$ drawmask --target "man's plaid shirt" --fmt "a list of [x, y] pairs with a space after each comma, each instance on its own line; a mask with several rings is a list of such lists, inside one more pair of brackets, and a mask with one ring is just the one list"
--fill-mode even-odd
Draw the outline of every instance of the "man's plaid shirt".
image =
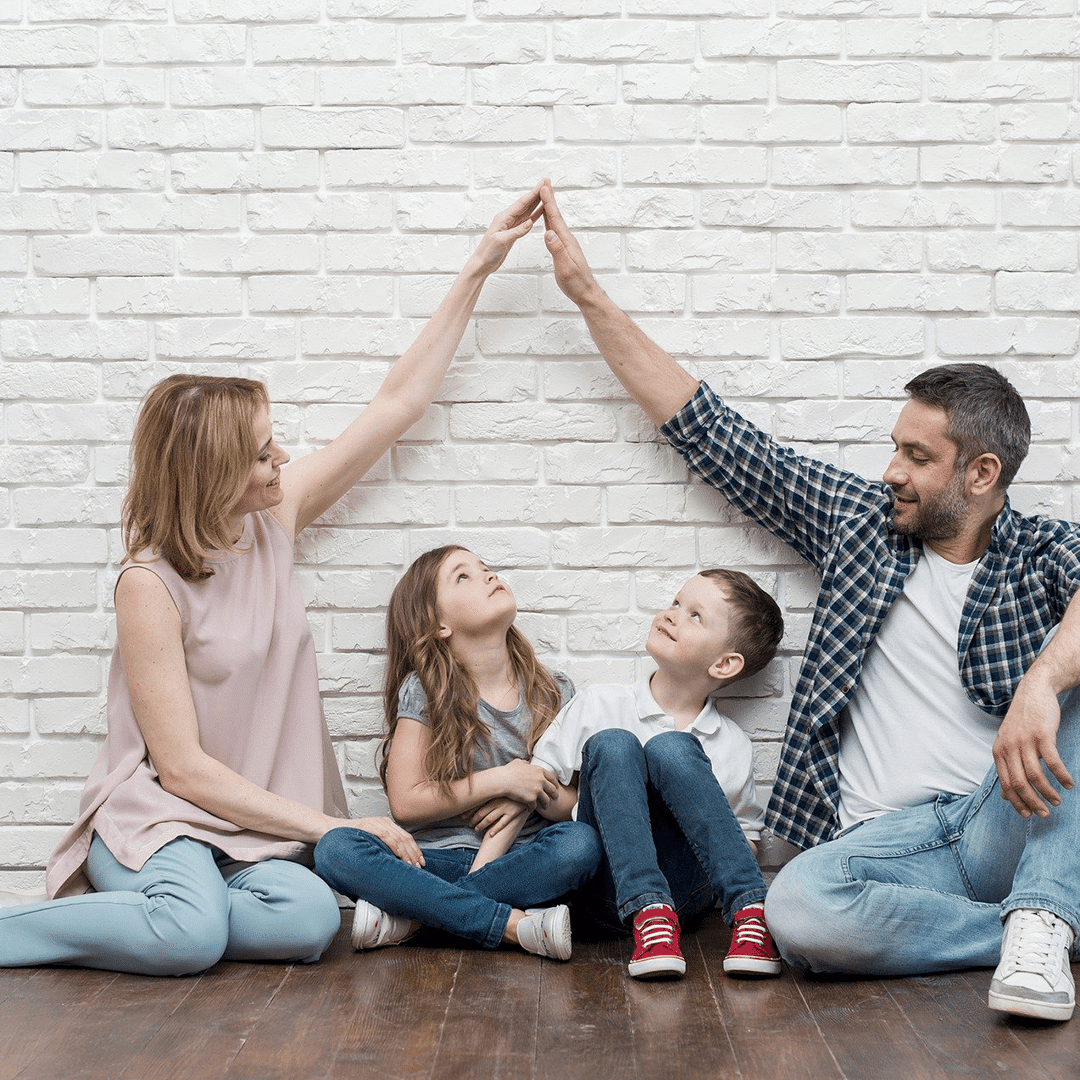
[[[892, 495], [889, 487], [799, 455], [777, 444], [727, 406], [703, 383], [692, 400], [661, 429], [695, 474], [720, 491], [730, 503], [792, 547], [817, 568], [822, 578], [811, 629], [791, 708], [766, 822], [775, 834], [804, 849], [831, 838], [838, 829], [838, 766], [840, 715], [857, 687], [865, 654], [921, 553], [921, 545], [891, 528]], [[971, 700], [993, 715], [1004, 717], [1016, 686], [1052, 628], [1059, 622], [1080, 580], [1080, 528], [1071, 523], [1019, 516], [1007, 503], [994, 524], [990, 546], [978, 563], [965, 604], [957, 643], [961, 678]]]

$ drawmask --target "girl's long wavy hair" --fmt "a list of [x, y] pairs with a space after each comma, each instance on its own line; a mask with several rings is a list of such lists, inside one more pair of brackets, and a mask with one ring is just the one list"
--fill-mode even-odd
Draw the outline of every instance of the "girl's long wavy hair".
[[269, 405], [267, 391], [263, 383], [243, 378], [177, 374], [160, 381], [148, 392], [137, 420], [131, 448], [131, 477], [122, 510], [121, 523], [127, 561], [150, 549], [167, 560], [185, 581], [196, 582], [211, 577], [214, 572], [207, 562], [211, 551], [236, 551], [228, 520], [258, 454], [253, 427], [259, 411]]
[[[447, 545], [424, 553], [412, 563], [394, 589], [387, 608], [387, 655], [384, 695], [386, 731], [380, 747], [379, 773], [385, 789], [389, 750], [397, 728], [399, 690], [410, 673], [416, 671], [426, 698], [430, 740], [425, 762], [426, 773], [446, 793], [452, 781], [470, 776], [475, 754], [486, 751], [490, 732], [478, 715], [479, 691], [470, 673], [453, 654], [449, 639], [439, 636], [440, 621], [436, 604], [438, 571], [448, 554], [465, 549], [458, 545]], [[507, 632], [507, 646], [514, 675], [532, 718], [528, 739], [529, 752], [558, 711], [562, 700], [558, 684], [537, 658], [531, 645], [512, 624]]]

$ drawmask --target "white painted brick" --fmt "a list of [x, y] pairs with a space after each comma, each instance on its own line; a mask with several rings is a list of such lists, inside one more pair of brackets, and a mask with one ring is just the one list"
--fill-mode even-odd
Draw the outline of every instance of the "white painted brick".
[[109, 150], [96, 155], [74, 152], [20, 153], [20, 182], [24, 189], [49, 189], [72, 188], [81, 189], [161, 190], [165, 180], [165, 161], [156, 154], [123, 150]]
[[1050, 273], [1000, 272], [994, 276], [994, 293], [998, 309], [1004, 311], [1048, 311], [1075, 312], [1080, 310], [1080, 278], [1076, 274]]
[[762, 101], [768, 98], [769, 68], [761, 63], [716, 62], [698, 66], [671, 66], [659, 64], [629, 64], [622, 68], [622, 86], [623, 100], [630, 102], [666, 101], [671, 102], [717, 102]]
[[134, 425], [136, 410], [131, 404], [97, 403], [90, 409], [84, 404], [50, 404], [22, 402], [9, 405], [5, 411], [6, 430], [10, 441], [26, 443], [69, 442], [73, 443], [122, 441], [129, 437]]
[[8, 320], [0, 326], [0, 349], [8, 359], [83, 360], [144, 359], [148, 357], [148, 330], [143, 322], [118, 320], [105, 324], [84, 321], [52, 320], [29, 321]]
[[[320, 523], [332, 525], [396, 525], [402, 522], [446, 525], [450, 523], [452, 493], [446, 489], [434, 487], [403, 487], [395, 485], [385, 486], [372, 483], [364, 483], [356, 488], [320, 518]], [[373, 600], [361, 606], [374, 607], [384, 604], [384, 598], [377, 602]], [[338, 432], [344, 429], [344, 422], [337, 425]], [[351, 415], [355, 416], [357, 410], [353, 408]]]
[[108, 19], [125, 19], [135, 21], [163, 19], [167, 17], [167, 0], [27, 0], [27, 14], [31, 22], [68, 22], [76, 20], [101, 21]]
[[84, 150], [101, 146], [102, 118], [89, 109], [12, 109], [0, 121], [0, 146], [9, 151]]
[[693, 308], [695, 312], [758, 312], [789, 311], [822, 314], [839, 312], [841, 292], [840, 278], [827, 275], [759, 275], [709, 274], [693, 278]]
[[200, 23], [216, 21], [224, 21], [241, 23], [310, 22], [319, 20], [321, 4], [318, 0], [231, 0], [227, 8], [222, 6], [218, 0], [173, 0], [172, 7], [177, 22], [189, 22]]
[[547, 133], [547, 122], [545, 110], [536, 106], [450, 106], [417, 106], [409, 110], [408, 135], [412, 141], [423, 143], [517, 143], [545, 141]]
[[315, 102], [315, 72], [295, 66], [288, 67], [236, 68], [180, 68], [172, 72], [170, 80], [170, 99], [173, 106], [192, 107], [252, 105], [257, 106], [310, 105]]
[[15, 523], [25, 526], [84, 524], [116, 525], [119, 521], [122, 492], [117, 489], [101, 488], [68, 489], [23, 487], [13, 492]]
[[393, 283], [386, 278], [324, 277], [277, 275], [250, 277], [247, 287], [249, 308], [254, 313], [305, 312], [320, 314], [339, 314], [390, 315], [393, 309]]
[[500, 360], [494, 363], [455, 360], [439, 389], [438, 398], [444, 401], [519, 401], [536, 397], [537, 377], [537, 367], [529, 362], [514, 363]]
[[174, 257], [174, 242], [171, 238], [148, 235], [111, 237], [93, 236], [38, 237], [34, 245], [34, 266], [37, 273], [60, 277], [112, 275], [120, 276], [167, 275], [173, 273]]
[[468, 151], [436, 146], [431, 148], [407, 148], [400, 150], [329, 150], [324, 154], [327, 185], [331, 187], [365, 187], [369, 186], [393, 188], [416, 187], [466, 186], [469, 179], [469, 156]]
[[27, 244], [25, 238], [10, 238], [8, 239], [0, 239], [0, 272], [5, 273], [25, 275], [29, 264], [27, 254]]
[[23, 28], [8, 28], [0, 36], [0, 67], [37, 67], [62, 68], [96, 64], [99, 59], [98, 36], [93, 26], [69, 26], [27, 29]]
[[943, 356], [990, 356], [1006, 354], [1043, 356], [1074, 355], [1080, 345], [1080, 320], [1060, 318], [1000, 318], [996, 319], [941, 319], [936, 322], [935, 332], [938, 351]]
[[294, 107], [269, 107], [261, 110], [261, 128], [264, 145], [271, 148], [365, 148], [396, 147], [404, 144], [404, 116], [401, 110], [385, 108], [335, 109], [313, 110]]
[[29, 105], [93, 106], [116, 105], [162, 105], [165, 101], [165, 81], [163, 72], [150, 70], [131, 70], [102, 73], [99, 69], [89, 70], [75, 69], [68, 71], [48, 71], [28, 72], [23, 75], [23, 101]]
[[[674, 523], [679, 524], [707, 521], [710, 527], [716, 524], [728, 524], [741, 519], [741, 515], [728, 506], [718, 492], [703, 484], [625, 484], [610, 488], [606, 493], [608, 524]], [[662, 601], [650, 602], [642, 592], [641, 575], [637, 574], [637, 602], [649, 610], [660, 607]], [[677, 586], [673, 583], [663, 589], [665, 597]]]
[[[500, 18], [517, 19], [521, 18], [594, 17], [619, 15], [621, 10], [620, 0], [475, 0], [471, 6], [476, 17], [480, 19], [494, 20]], [[449, 8], [453, 3], [462, 10], [448, 11], [444, 14], [464, 14], [465, 5], [464, 0], [424, 0], [420, 7], [430, 4], [440, 8]], [[356, 3], [360, 0], [331, 0], [337, 3]], [[383, 3], [391, 3], [393, 0], [378, 0]]]
[[368, 362], [365, 358], [364, 362], [284, 362], [273, 364], [268, 373], [267, 383], [272, 400], [293, 402], [303, 404], [314, 402], [358, 402], [371, 400], [389, 369], [382, 361]]
[[239, 315], [242, 309], [241, 278], [220, 278], [209, 281], [193, 279], [108, 277], [102, 279], [97, 283], [96, 306], [99, 314], [138, 316], [157, 315], [189, 316], [194, 315]]
[[97, 221], [103, 231], [123, 232], [164, 231], [214, 231], [239, 228], [241, 221], [241, 203], [238, 195], [170, 195], [148, 194], [99, 195], [97, 199]]
[[688, 62], [693, 60], [696, 49], [696, 29], [694, 24], [645, 19], [630, 21], [625, 20], [568, 22], [553, 25], [553, 55], [559, 60], [622, 62]]
[[453, 492], [455, 521], [464, 525], [512, 524], [524, 521], [537, 525], [595, 524], [600, 520], [601, 494], [597, 488], [571, 487], [528, 487], [505, 485], [457, 487]]
[[85, 279], [54, 279], [0, 279], [0, 313], [12, 315], [60, 315], [89, 314], [89, 285]]
[[996, 115], [993, 106], [981, 104], [958, 105], [873, 103], [869, 104], [851, 104], [847, 110], [847, 130], [849, 140], [854, 143], [962, 143], [966, 142], [985, 143], [994, 140], [997, 134]]
[[731, 230], [708, 232], [669, 231], [665, 230], [632, 234], [627, 238], [626, 259], [628, 267], [633, 270], [653, 271], [742, 270], [750, 272], [768, 270], [770, 259], [770, 241], [767, 235]]
[[298, 551], [298, 562], [303, 565], [328, 566], [359, 566], [400, 565], [403, 560], [403, 537], [398, 530], [366, 530], [354, 528], [333, 528], [313, 526], [305, 530]]
[[88, 196], [76, 195], [26, 195], [0, 195], [0, 232], [88, 232], [92, 226], [90, 201]]
[[1074, 235], [1045, 232], [987, 234], [951, 232], [927, 236], [927, 259], [930, 269], [949, 272], [980, 270], [1044, 271], [1075, 271], [1078, 265], [1076, 239]]
[[855, 102], [893, 102], [916, 101], [920, 98], [922, 73], [918, 65], [905, 62], [867, 63], [842, 63], [813, 60], [781, 60], [776, 64], [778, 97], [785, 100]]
[[[0, 613], [0, 653], [7, 654], [23, 654], [26, 639], [23, 613], [16, 611], [5, 611]], [[6, 730], [3, 725], [4, 720], [0, 719], [0, 731]], [[0, 529], [0, 536], [4, 531]]]
[[174, 187], [178, 190], [215, 190], [219, 191], [270, 190], [280, 191], [314, 187], [319, 180], [319, 154], [313, 150], [264, 153], [179, 153], [171, 156], [170, 166]]
[[508, 189], [512, 191], [528, 190], [535, 185], [538, 177], [549, 175], [558, 189], [606, 187], [614, 186], [618, 177], [618, 158], [611, 149], [543, 148], [523, 148], [509, 160], [503, 150], [476, 149], [472, 154], [473, 179], [476, 186]]
[[623, 611], [630, 605], [630, 576], [627, 572], [591, 569], [550, 571], [544, 570], [533, 571], [513, 568], [502, 572], [514, 591], [520, 610], [567, 611]]
[[467, 13], [467, 0], [411, 0], [407, 7], [403, 7], [399, 0], [326, 0], [326, 13], [331, 19], [360, 18], [389, 18], [434, 19], [461, 17]]
[[553, 107], [555, 140], [596, 144], [646, 141], [655, 142], [683, 142], [693, 140], [696, 136], [698, 125], [698, 112], [694, 106], [673, 104], [615, 105], [557, 105]]
[[552, 535], [552, 559], [556, 566], [579, 567], [649, 567], [658, 564], [692, 566], [696, 557], [695, 529], [686, 527], [665, 525], [659, 526], [616, 526], [604, 528], [579, 528], [572, 530], [556, 530]]
[[1068, 100], [1072, 94], [1072, 65], [1068, 62], [1011, 60], [1007, 61], [961, 61], [950, 64], [930, 64], [927, 71], [927, 93], [931, 100], [960, 101]]
[[[504, 275], [488, 280], [475, 308], [475, 315], [504, 314], [534, 314], [538, 305], [538, 284], [534, 276]], [[448, 291], [452, 280], [447, 276], [418, 276], [402, 280], [399, 285], [398, 294], [401, 314], [408, 316], [431, 316]]]
[[467, 77], [464, 70], [432, 68], [426, 65], [414, 65], [395, 69], [362, 65], [325, 69], [318, 73], [318, 91], [321, 102], [326, 105], [368, 104], [373, 105], [429, 105], [452, 104], [463, 101], [466, 96]]
[[459, 529], [412, 530], [408, 539], [413, 558], [425, 550], [453, 543], [460, 545], [478, 554], [481, 559], [497, 569], [501, 567], [546, 567], [550, 562], [550, 534], [542, 530], [522, 527], [490, 531]]
[[[704, 191], [701, 196], [701, 222], [706, 225], [766, 228], [801, 229], [840, 229], [843, 224], [843, 212], [841, 196], [835, 193], [820, 192], [750, 191]], [[884, 193], [877, 193], [878, 198], [885, 198]]]
[[502, 441], [536, 442], [541, 441], [611, 441], [615, 435], [615, 424], [610, 412], [605, 406], [582, 404], [538, 405], [534, 403], [511, 405], [501, 404], [458, 404], [451, 409], [450, 432], [452, 439], [471, 442]]
[[765, 180], [766, 152], [760, 148], [677, 148], [658, 147], [626, 149], [621, 153], [624, 184], [763, 184]]
[[246, 110], [231, 111], [181, 110], [169, 109], [154, 111], [135, 109], [123, 109], [106, 114], [106, 130], [110, 147], [122, 149], [197, 150], [249, 150], [255, 147], [254, 113]]
[[[993, 365], [1003, 373], [1025, 398], [1072, 398], [1080, 395], [1080, 366], [1070, 359], [1038, 361], [1027, 360], [1017, 361], [1002, 361]], [[1038, 437], [1045, 435], [1040, 425], [1037, 430]]]
[[1002, 20], [998, 25], [997, 30], [1000, 55], [1004, 58], [1037, 56], [1056, 57], [1080, 57], [1080, 25], [1075, 18], [1058, 19], [1024, 20]]
[[708, 105], [701, 108], [702, 138], [707, 141], [722, 142], [750, 142], [765, 144], [790, 142], [799, 143], [819, 143], [840, 142], [842, 134], [841, 123], [842, 109], [832, 105]]
[[[972, 56], [988, 56], [992, 55], [994, 26], [989, 20], [956, 18], [912, 19], [883, 19], [864, 18], [850, 20], [845, 27], [848, 52], [851, 57], [903, 56], [957, 57]], [[1010, 24], [1000, 22], [999, 28]]]
[[392, 25], [371, 20], [330, 25], [256, 26], [251, 29], [252, 57], [255, 64], [271, 64], [308, 62], [327, 63], [356, 63], [385, 62], [394, 60], [397, 43], [397, 35]]
[[994, 183], [1056, 183], [1066, 180], [1069, 174], [1069, 150], [1068, 146], [1051, 144], [1044, 146], [1018, 144], [1001, 148], [994, 146], [966, 146], [960, 147], [938, 146], [924, 147], [921, 151], [920, 177], [923, 181], [952, 183], [978, 181]]
[[13, 69], [0, 70], [0, 104], [6, 107], [11, 107], [16, 103], [18, 96], [18, 72]]
[[784, 146], [772, 151], [772, 170], [774, 182], [782, 186], [859, 185], [864, 184], [887, 185], [910, 185], [916, 181], [919, 150], [906, 147], [886, 147], [839, 149]]
[[245, 51], [245, 27], [240, 25], [178, 26], [152, 26], [135, 23], [113, 23], [102, 26], [102, 56], [106, 63], [132, 64], [196, 63], [202, 65], [213, 63], [243, 63]]
[[[624, 189], [600, 194], [568, 192], [563, 200], [575, 221], [583, 228], [616, 228], [621, 223], [630, 223], [632, 228], [641, 229], [689, 228], [694, 225], [693, 194], [688, 191], [666, 191], [656, 187], [643, 190]], [[707, 183], [692, 172], [692, 166], [688, 165], [686, 179], [688, 183]], [[633, 171], [624, 166], [624, 177]]]
[[185, 237], [181, 242], [178, 263], [181, 273], [233, 274], [238, 273], [287, 273], [312, 272], [318, 269], [319, 261], [318, 239], [314, 236], [284, 235], [283, 236], [219, 237]]
[[15, 699], [8, 698], [0, 700], [0, 733], [9, 735], [13, 734], [28, 735], [30, 730], [30, 714], [29, 701], [25, 699]]
[[[423, 325], [423, 321], [403, 319], [314, 318], [302, 321], [300, 329], [300, 349], [307, 356], [330, 355], [377, 357], [397, 357], [407, 349], [417, 337]], [[458, 351], [461, 356], [471, 353], [471, 330], [467, 330]]]
[[932, 15], [998, 15], [1022, 17], [1027, 16], [1060, 15], [1073, 10], [1070, 0], [930, 0], [927, 11]]
[[178, 318], [161, 321], [155, 325], [155, 348], [157, 356], [198, 360], [217, 359], [291, 359], [296, 353], [294, 322], [288, 319], [220, 318], [205, 319]]
[[977, 189], [943, 189], [945, 190], [852, 192], [850, 198], [851, 223], [858, 227], [877, 227], [898, 228], [990, 226], [996, 222], [996, 201], [993, 191]]
[[34, 613], [30, 619], [30, 647], [38, 651], [84, 651], [88, 649], [106, 650], [111, 648], [114, 637], [114, 619], [105, 613]]
[[1041, 103], [1031, 102], [1018, 105], [1002, 105], [998, 110], [1002, 138], [1011, 141], [1040, 141], [1063, 140], [1075, 141], [1080, 135], [1080, 108], [1074, 103]]
[[920, 269], [922, 261], [922, 242], [919, 236], [898, 232], [885, 234], [849, 235], [833, 235], [818, 233], [784, 233], [778, 235], [776, 245], [776, 265], [778, 269], [806, 272], [863, 270], [892, 271], [911, 271]]
[[540, 453], [538, 448], [527, 445], [506, 444], [500, 447], [497, 455], [492, 455], [488, 446], [449, 446], [437, 447], [413, 446], [397, 447], [392, 452], [395, 475], [399, 480], [422, 483], [463, 481], [476, 483], [482, 481], [511, 481], [522, 482], [535, 480], [539, 469]]
[[795, 318], [782, 320], [780, 327], [781, 355], [786, 359], [808, 359], [854, 355], [888, 357], [921, 355], [925, 348], [924, 326], [922, 320], [913, 318], [858, 318], [849, 316], [844, 318]]
[[686, 475], [685, 467], [672, 449], [657, 443], [642, 443], [627, 447], [598, 444], [568, 444], [546, 447], [543, 452], [546, 480], [551, 483], [618, 485], [625, 483], [643, 483], [682, 482]]
[[831, 19], [814, 22], [789, 20], [769, 21], [757, 19], [729, 19], [705, 21], [700, 25], [700, 45], [703, 57], [751, 57], [837, 56], [842, 47], [842, 23]]
[[872, 438], [880, 438], [891, 430], [897, 411], [895, 404], [891, 402], [862, 401], [846, 402], [795, 401], [776, 403], [773, 412], [776, 437], [787, 442], [795, 439], [820, 440], [866, 441]]
[[322, 196], [307, 193], [255, 194], [247, 196], [247, 225], [253, 231], [291, 231], [300, 232], [386, 230], [392, 226], [390, 193], [347, 193]]
[[527, 64], [545, 60], [547, 55], [547, 33], [543, 23], [493, 24], [456, 24], [450, 34], [444, 24], [435, 24], [404, 28], [400, 45], [402, 58], [406, 64], [459, 65]]
[[991, 275], [941, 274], [898, 274], [868, 273], [849, 275], [846, 280], [848, 310], [855, 311], [892, 310], [989, 312], [991, 305]]

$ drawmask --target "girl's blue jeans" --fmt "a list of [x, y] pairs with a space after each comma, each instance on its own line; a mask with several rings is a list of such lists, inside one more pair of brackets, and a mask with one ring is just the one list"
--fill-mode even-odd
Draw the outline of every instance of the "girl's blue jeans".
[[326, 833], [315, 848], [316, 872], [337, 891], [354, 899], [361, 898], [393, 915], [403, 916], [495, 949], [501, 942], [512, 910], [543, 905], [580, 886], [595, 873], [601, 858], [599, 839], [592, 827], [576, 822], [559, 822], [544, 827], [533, 837], [514, 846], [508, 853], [472, 874], [468, 872], [476, 854], [474, 849], [420, 846], [426, 863], [422, 869], [400, 860], [377, 836], [354, 829], [340, 828]]
[[689, 922], [718, 905], [729, 925], [735, 912], [748, 904], [760, 903], [766, 891], [760, 868], [698, 739], [688, 731], [663, 732], [642, 745], [632, 733], [621, 729], [607, 729], [590, 737], [583, 749], [579, 781], [578, 820], [595, 826], [603, 843], [605, 865], [591, 889], [586, 890], [588, 914], [608, 929], [623, 934], [632, 915], [649, 904], [660, 903], [673, 907], [681, 921]]
[[1048, 910], [1065, 920], [1080, 938], [1080, 689], [1061, 698], [1062, 718], [1057, 738], [1058, 751], [1075, 782], [1068, 792], [1055, 783], [1063, 802], [1045, 818], [1022, 818], [1001, 795], [994, 765], [978, 789], [966, 796], [942, 795], [934, 802], [888, 813], [850, 829], [835, 839], [799, 854], [780, 871], [767, 896], [766, 919], [784, 960], [794, 967], [816, 971], [890, 976], [995, 966], [999, 959], [1003, 918], [1018, 907]]
[[100, 838], [95, 834], [88, 853], [86, 872], [97, 892], [0, 911], [0, 966], [59, 964], [150, 975], [184, 975], [202, 971], [221, 959], [315, 962], [329, 944], [341, 923], [337, 902], [329, 888], [304, 866], [281, 859], [239, 864], [208, 845], [189, 838], [174, 839], [149, 858], [138, 872], [120, 865]]

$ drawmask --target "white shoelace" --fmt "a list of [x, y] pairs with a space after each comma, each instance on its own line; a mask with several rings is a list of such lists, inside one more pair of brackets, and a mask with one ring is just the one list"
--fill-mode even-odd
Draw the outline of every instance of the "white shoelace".
[[1045, 911], [1018, 909], [1009, 916], [1005, 953], [1002, 959], [1002, 977], [1021, 971], [1039, 975], [1052, 984], [1056, 981], [1062, 965], [1063, 951], [1068, 949], [1070, 944], [1070, 929], [1064, 921]]
[[766, 926], [762, 916], [752, 916], [739, 921], [735, 933], [735, 941], [739, 945], [749, 942], [758, 947], [764, 949], [765, 945]]
[[662, 915], [655, 915], [645, 920], [639, 927], [639, 932], [642, 944], [645, 949], [651, 949], [659, 945], [671, 945], [674, 941], [674, 928], [670, 917]]

